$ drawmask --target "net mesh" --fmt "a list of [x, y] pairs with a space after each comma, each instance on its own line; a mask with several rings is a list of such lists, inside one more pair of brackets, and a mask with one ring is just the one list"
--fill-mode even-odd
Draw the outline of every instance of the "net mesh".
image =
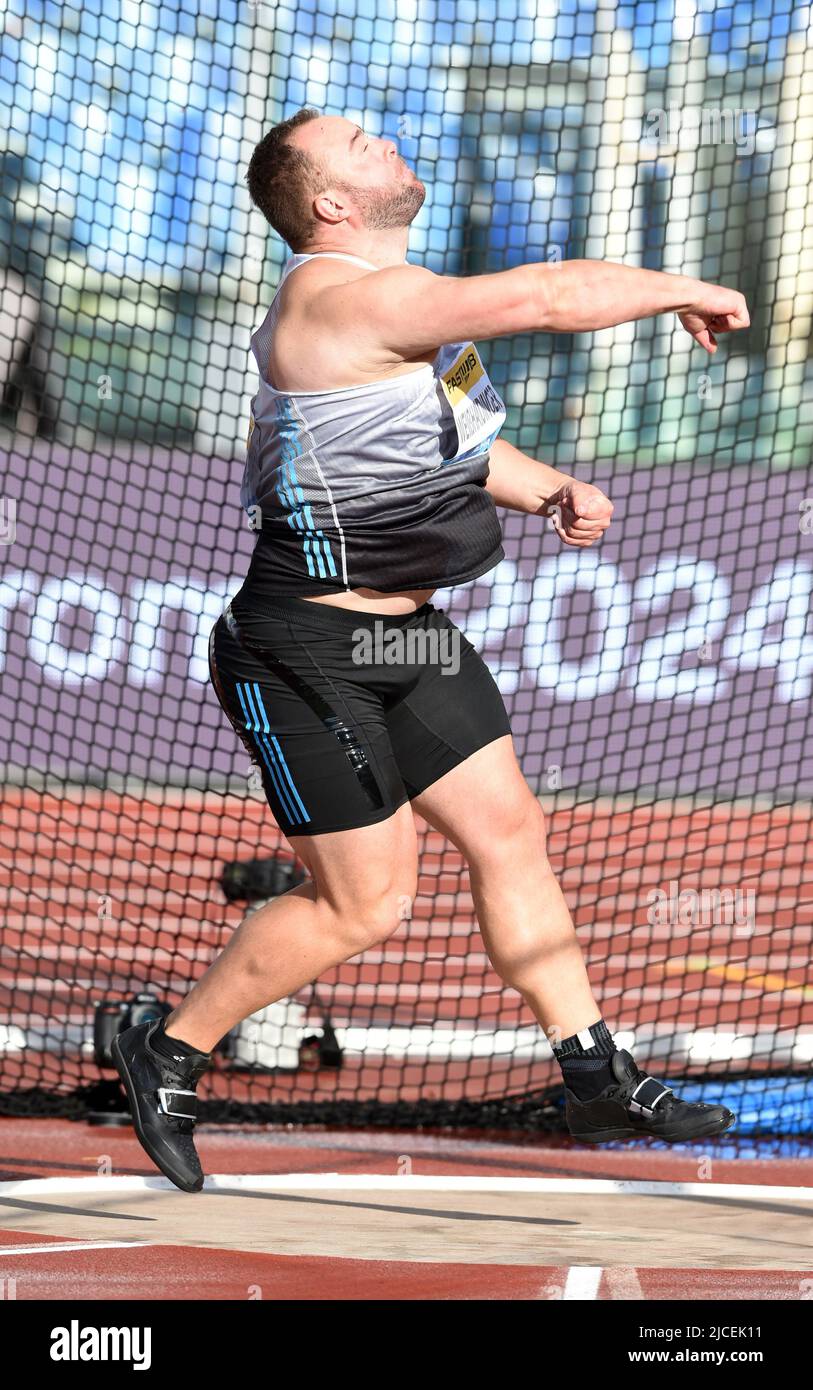
[[[491, 376], [509, 407], [504, 436], [532, 455], [601, 486], [616, 502], [616, 521], [597, 551], [566, 552], [542, 518], [504, 514], [506, 558], [490, 576], [436, 597], [485, 656], [504, 693], [524, 774], [547, 810], [550, 856], [571, 907], [606, 1021], [640, 1061], [714, 1099], [749, 1095], [740, 1122], [770, 1133], [810, 1129], [813, 1047], [811, 791], [813, 316], [813, 49], [808, 5], [783, 0], [685, 5], [568, 0], [554, 6], [508, 0], [324, 0], [300, 5], [11, 1], [3, 6], [0, 45], [0, 448], [3, 779], [0, 968], [0, 1110], [73, 1114], [110, 1105], [113, 1074], [93, 1057], [94, 1010], [146, 992], [174, 1005], [222, 948], [247, 908], [227, 903], [219, 881], [225, 864], [287, 852], [206, 680], [208, 630], [245, 573], [253, 537], [239, 508], [239, 478], [252, 381], [247, 345], [276, 285], [286, 250], [249, 204], [242, 178], [253, 146], [271, 123], [308, 104], [394, 139], [427, 185], [428, 197], [410, 234], [410, 259], [451, 276], [496, 271], [530, 260], [608, 259], [720, 281], [745, 291], [753, 324], [708, 359], [667, 316], [588, 335], [527, 335], [480, 344]], [[199, 1088], [210, 1117], [557, 1126], [562, 1118], [550, 1047], [525, 1006], [492, 972], [477, 929], [464, 862], [436, 830], [420, 825], [420, 888], [395, 937], [241, 1026]], [[342, 1062], [314, 1045], [330, 1021]]]

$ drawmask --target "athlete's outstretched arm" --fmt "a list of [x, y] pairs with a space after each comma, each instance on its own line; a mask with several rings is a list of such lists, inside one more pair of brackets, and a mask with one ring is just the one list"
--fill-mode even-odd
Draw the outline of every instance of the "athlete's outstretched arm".
[[507, 441], [498, 439], [491, 448], [489, 456], [489, 474], [486, 487], [496, 503], [512, 510], [549, 516], [563, 543], [573, 546], [583, 547], [593, 544], [609, 526], [614, 509], [612, 503], [601, 490], [593, 485], [576, 479], [523, 453]]
[[580, 332], [596, 330], [670, 311], [677, 312], [684, 327], [709, 353], [716, 350], [716, 334], [746, 328], [750, 321], [742, 293], [681, 276], [606, 262], [582, 260], [556, 263], [531, 263], [493, 274], [460, 278], [440, 275], [410, 264], [382, 269], [346, 282], [327, 285], [315, 294], [309, 311], [366, 358], [408, 360], [430, 352], [449, 342], [496, 338], [523, 332]]
[[553, 264], [544, 267], [543, 294], [546, 331], [579, 332], [613, 326], [670, 311], [676, 311], [684, 328], [709, 352], [716, 351], [716, 334], [746, 328], [751, 323], [744, 297], [739, 291], [680, 276], [607, 262], [583, 260]]

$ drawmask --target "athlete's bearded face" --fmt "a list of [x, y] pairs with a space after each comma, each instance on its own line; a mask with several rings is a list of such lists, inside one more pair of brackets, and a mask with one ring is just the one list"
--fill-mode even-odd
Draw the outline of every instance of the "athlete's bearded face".
[[408, 227], [412, 222], [427, 196], [425, 187], [399, 154], [393, 141], [368, 136], [354, 123], [339, 117], [321, 117], [304, 125], [297, 133], [298, 141], [325, 171], [328, 197], [331, 190], [350, 202], [368, 230], [377, 230]]

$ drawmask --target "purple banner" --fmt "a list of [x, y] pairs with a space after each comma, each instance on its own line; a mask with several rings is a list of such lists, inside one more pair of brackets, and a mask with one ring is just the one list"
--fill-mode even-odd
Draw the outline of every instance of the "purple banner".
[[[702, 474], [678, 464], [618, 474], [584, 465], [579, 474], [607, 491], [616, 507], [613, 525], [598, 548], [564, 548], [546, 520], [504, 514], [506, 560], [480, 581], [435, 596], [485, 657], [504, 691], [524, 772], [540, 791], [590, 786], [608, 793], [650, 788], [657, 794], [811, 796], [811, 683], [813, 679], [813, 478], [800, 470], [770, 475], [758, 466]], [[37, 444], [30, 455], [0, 453], [0, 715], [4, 764], [78, 778], [128, 774], [151, 781], [180, 783], [247, 774], [247, 760], [208, 685], [206, 650], [210, 628], [245, 574], [254, 538], [239, 505], [240, 463], [119, 443], [91, 454]]]

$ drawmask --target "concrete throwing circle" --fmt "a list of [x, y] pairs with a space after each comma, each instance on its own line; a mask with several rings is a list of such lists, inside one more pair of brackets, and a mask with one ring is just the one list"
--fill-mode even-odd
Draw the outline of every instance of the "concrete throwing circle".
[[67, 1242], [89, 1240], [112, 1249], [141, 1245], [171, 1245], [281, 1255], [447, 1263], [558, 1266], [624, 1266], [809, 1270], [813, 1188], [709, 1183], [642, 1182], [580, 1179], [399, 1176], [324, 1174], [209, 1176], [200, 1194], [184, 1194], [162, 1177], [56, 1178], [0, 1183], [0, 1222], [5, 1230]]

